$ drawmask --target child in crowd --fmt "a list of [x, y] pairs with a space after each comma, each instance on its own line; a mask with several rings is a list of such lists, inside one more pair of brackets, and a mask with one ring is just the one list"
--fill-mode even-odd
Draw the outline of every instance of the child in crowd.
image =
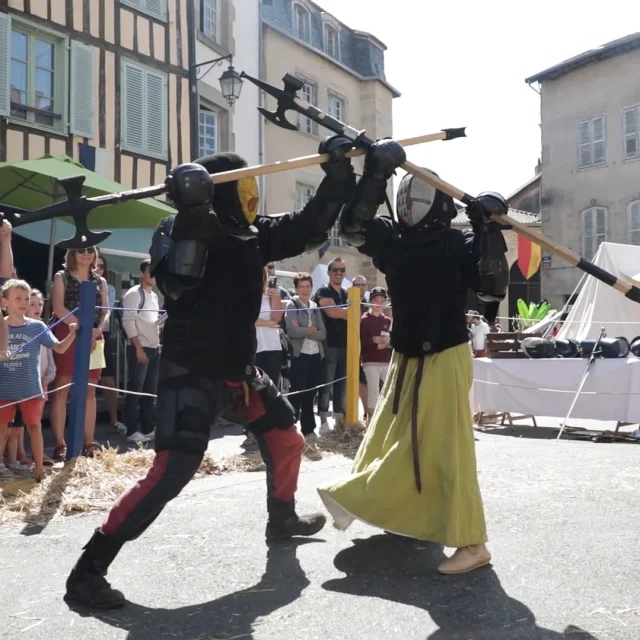
[[8, 329], [6, 320], [1, 312], [0, 315], [0, 362], [9, 359], [8, 342]]
[[[16, 418], [10, 426], [8, 440], [6, 444], [6, 465], [10, 470], [19, 475], [31, 473], [31, 460], [27, 459], [24, 443], [24, 423], [19, 407], [16, 413]], [[41, 360], [40, 373], [45, 402], [48, 398], [48, 386], [54, 380], [56, 370], [52, 350], [41, 345]], [[44, 295], [37, 289], [32, 289], [29, 307], [25, 317], [40, 321], [44, 306]], [[53, 465], [52, 459], [44, 455], [44, 465]]]
[[[35, 478], [37, 483], [43, 479], [43, 442], [41, 428], [41, 421], [44, 403], [44, 394], [41, 377], [41, 346], [51, 348], [58, 353], [64, 353], [74, 341], [78, 325], [74, 323], [69, 326], [69, 334], [61, 343], [57, 340], [42, 321], [26, 317], [30, 303], [31, 289], [26, 281], [11, 278], [1, 287], [2, 299], [7, 309], [8, 344], [11, 355], [9, 360], [0, 363], [0, 460], [2, 460], [7, 433], [8, 424], [14, 420], [17, 406], [20, 407], [30, 439], [35, 467]], [[0, 462], [0, 478], [14, 476], [13, 472]]]

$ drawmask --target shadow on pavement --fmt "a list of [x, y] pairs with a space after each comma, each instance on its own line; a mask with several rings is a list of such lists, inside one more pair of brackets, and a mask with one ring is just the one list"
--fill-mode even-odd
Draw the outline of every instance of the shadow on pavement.
[[265, 571], [260, 581], [252, 586], [211, 601], [174, 609], [148, 607], [128, 602], [123, 609], [105, 612], [93, 612], [69, 603], [69, 607], [83, 617], [93, 617], [111, 626], [128, 631], [127, 640], [157, 640], [161, 638], [215, 638], [220, 640], [234, 638], [248, 640], [253, 639], [254, 625], [258, 618], [265, 617], [297, 600], [310, 583], [297, 558], [297, 549], [299, 545], [325, 541], [319, 539], [307, 538], [270, 545], [267, 551], [267, 559]]
[[76, 459], [72, 459], [71, 461], [67, 462], [61, 471], [57, 472], [53, 480], [47, 489], [46, 493], [41, 502], [41, 506], [39, 511], [28, 519], [27, 523], [21, 531], [21, 535], [28, 536], [37, 535], [43, 532], [57, 512], [65, 490], [76, 464]]
[[524, 425], [514, 425], [513, 427], [490, 424], [485, 424], [480, 427], [474, 425], [474, 431], [481, 433], [485, 433], [493, 435], [507, 436], [515, 438], [522, 438], [548, 440], [554, 440], [557, 438], [559, 427], [550, 427], [540, 426], [536, 427]]
[[339, 552], [334, 561], [335, 568], [347, 575], [343, 578], [329, 581], [322, 585], [324, 589], [340, 593], [385, 599], [425, 610], [439, 629], [426, 638], [430, 640], [566, 640], [567, 635], [578, 640], [598, 640], [595, 636], [571, 625], [561, 633], [539, 627], [531, 610], [521, 602], [506, 594], [494, 570], [489, 566], [462, 576], [441, 576], [435, 569], [445, 558], [442, 546], [384, 534], [361, 540], [354, 540], [354, 546]]

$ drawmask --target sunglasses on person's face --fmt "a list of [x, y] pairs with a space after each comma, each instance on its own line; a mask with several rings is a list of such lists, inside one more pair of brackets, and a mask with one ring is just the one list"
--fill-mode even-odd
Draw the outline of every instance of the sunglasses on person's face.
[[91, 255], [95, 254], [95, 248], [91, 247], [88, 248], [76, 250], [77, 255], [78, 254], [87, 254]]
[[275, 270], [275, 264], [271, 264], [267, 265], [267, 268], [270, 270]]
[[97, 264], [96, 267], [99, 270], [104, 270], [105, 266], [104, 264]]
[[341, 267], [337, 268], [335, 267], [331, 269], [331, 272], [336, 273], [345, 273], [346, 271], [346, 267]]

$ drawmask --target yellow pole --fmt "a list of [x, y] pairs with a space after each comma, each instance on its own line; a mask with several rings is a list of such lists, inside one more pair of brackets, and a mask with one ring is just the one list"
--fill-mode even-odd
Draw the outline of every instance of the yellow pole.
[[360, 287], [351, 287], [348, 291], [348, 299], [349, 305], [347, 313], [347, 350], [346, 373], [347, 377], [346, 384], [346, 412], [345, 421], [347, 426], [352, 426], [358, 424], [359, 390], [360, 344], [361, 296]]

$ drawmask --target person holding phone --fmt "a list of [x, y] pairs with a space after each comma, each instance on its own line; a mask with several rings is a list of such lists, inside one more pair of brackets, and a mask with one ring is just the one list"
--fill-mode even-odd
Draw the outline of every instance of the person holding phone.
[[285, 305], [277, 288], [277, 277], [268, 277], [268, 272], [265, 268], [263, 280], [263, 291], [260, 314], [255, 323], [256, 328], [257, 348], [255, 362], [256, 366], [264, 371], [277, 387], [280, 383], [282, 360], [282, 345], [279, 325], [283, 318]]

